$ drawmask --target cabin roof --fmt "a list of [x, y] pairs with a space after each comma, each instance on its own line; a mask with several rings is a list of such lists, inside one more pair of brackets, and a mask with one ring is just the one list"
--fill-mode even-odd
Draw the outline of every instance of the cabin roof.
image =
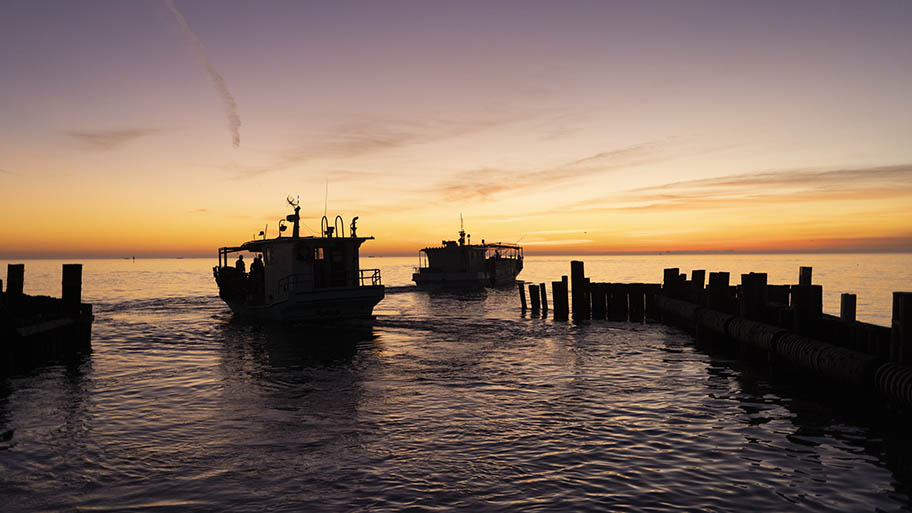
[[272, 246], [294, 243], [304, 243], [315, 247], [320, 246], [328, 242], [332, 243], [340, 241], [344, 241], [357, 242], [357, 246], [365, 241], [375, 239], [371, 236], [367, 237], [321, 237], [307, 236], [305, 237], [278, 237], [271, 239], [257, 240], [253, 240], [245, 242], [239, 246], [228, 246], [220, 248], [220, 252], [228, 253], [244, 251], [257, 252]]
[[[426, 247], [420, 251], [447, 249], [454, 247], [459, 248], [466, 248], [479, 250], [484, 249], [502, 249], [519, 250], [523, 248], [516, 244], [496, 242], [498, 243], [472, 244], [466, 244], [461, 246], [457, 245], [445, 245]], [[451, 242], [455, 243], [455, 241], [447, 241]]]

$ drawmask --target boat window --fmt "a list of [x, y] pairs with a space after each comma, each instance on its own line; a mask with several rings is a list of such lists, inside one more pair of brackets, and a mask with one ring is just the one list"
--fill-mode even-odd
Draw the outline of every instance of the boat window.
[[320, 247], [316, 247], [318, 248], [314, 248], [314, 259], [317, 260], [323, 260], [324, 258], [324, 248]]

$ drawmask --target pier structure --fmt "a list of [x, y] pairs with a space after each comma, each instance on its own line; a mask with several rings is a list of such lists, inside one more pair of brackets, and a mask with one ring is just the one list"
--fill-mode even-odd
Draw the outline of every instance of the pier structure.
[[716, 350], [726, 351], [799, 370], [803, 373], [849, 387], [861, 393], [875, 395], [905, 409], [912, 409], [912, 292], [893, 292], [892, 326], [888, 327], [857, 321], [856, 316], [856, 294], [842, 293], [839, 316], [824, 314], [822, 286], [812, 282], [812, 267], [800, 267], [797, 284], [768, 284], [767, 273], [742, 273], [739, 285], [731, 285], [729, 272], [711, 272], [707, 275], [705, 270], [692, 270], [690, 279], [677, 268], [664, 269], [662, 283], [617, 283], [593, 282], [586, 275], [583, 261], [571, 261], [570, 287], [566, 276], [553, 282], [554, 320], [581, 322], [600, 320], [644, 322], [648, 319], [683, 328], [694, 335], [697, 342]]
[[2, 280], [0, 280], [0, 363], [0, 375], [20, 365], [68, 355], [90, 348], [92, 322], [94, 318], [91, 304], [82, 303], [82, 264], [62, 264], [61, 298], [24, 294], [25, 264], [8, 264], [6, 291], [2, 291]]

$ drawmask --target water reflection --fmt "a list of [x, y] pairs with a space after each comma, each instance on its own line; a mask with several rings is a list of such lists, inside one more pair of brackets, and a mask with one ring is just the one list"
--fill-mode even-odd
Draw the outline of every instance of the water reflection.
[[[356, 323], [333, 325], [289, 325], [281, 323], [259, 322], [233, 317], [221, 325], [220, 336], [225, 342], [225, 361], [229, 368], [234, 367], [234, 362], [251, 362], [254, 366], [266, 371], [270, 370], [332, 365], [341, 366], [349, 364], [359, 350], [370, 350], [375, 337], [373, 323]], [[245, 364], [240, 369], [252, 368]]]
[[[58, 363], [30, 366], [0, 381], [0, 487], [8, 493], [31, 498], [29, 509], [40, 510], [45, 504], [50, 510], [63, 508], [61, 491], [80, 486], [89, 478], [90, 467], [79, 468], [87, 449], [91, 444], [91, 410], [93, 405], [90, 393], [92, 386], [90, 376], [92, 372], [91, 361], [87, 353], [80, 353], [66, 358]], [[47, 479], [35, 480], [35, 475], [46, 475]], [[75, 476], [71, 470], [75, 468], [81, 469]]]
[[25, 510], [102, 509], [376, 511], [468, 509], [507, 511], [538, 508], [582, 511], [666, 509], [763, 511], [876, 508], [895, 509], [908, 505], [906, 455], [911, 454], [901, 426], [883, 425], [878, 419], [843, 414], [756, 368], [697, 349], [685, 334], [659, 325], [594, 321], [583, 324], [521, 319], [516, 291], [425, 292], [412, 289], [393, 292], [380, 304], [376, 322], [356, 327], [293, 327], [235, 319], [215, 296], [117, 303], [100, 316], [92, 357], [71, 372], [63, 365], [4, 381], [0, 393], [0, 434], [13, 429], [10, 443], [0, 441], [0, 502]]
[[[716, 409], [732, 400], [743, 413], [737, 417], [745, 426], [738, 431], [743, 442], [737, 445], [736, 454], [750, 466], [767, 469], [788, 478], [792, 485], [791, 489], [778, 489], [777, 496], [801, 507], [825, 509], [832, 505], [824, 497], [834, 489], [840, 490], [840, 500], [850, 503], [872, 501], [884, 491], [890, 491], [891, 500], [911, 506], [912, 473], [908, 459], [912, 446], [905, 432], [910, 418], [883, 410], [882, 405], [863, 402], [862, 396], [840, 387], [832, 388], [783, 369], [774, 369], [757, 362], [752, 363], [726, 358], [712, 352], [706, 367], [706, 407]], [[840, 469], [859, 467], [865, 461], [867, 479], [863, 480], [846, 476]], [[870, 481], [892, 482], [891, 491], [868, 485]], [[876, 477], [879, 469], [886, 475]]]

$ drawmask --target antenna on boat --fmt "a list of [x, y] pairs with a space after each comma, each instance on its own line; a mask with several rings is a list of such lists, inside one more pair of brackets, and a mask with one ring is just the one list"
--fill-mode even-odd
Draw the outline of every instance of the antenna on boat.
[[464, 228], [463, 216], [461, 212], [460, 215], [460, 222], [459, 241], [459, 245], [461, 246], [465, 245], [465, 240], [466, 236]]

